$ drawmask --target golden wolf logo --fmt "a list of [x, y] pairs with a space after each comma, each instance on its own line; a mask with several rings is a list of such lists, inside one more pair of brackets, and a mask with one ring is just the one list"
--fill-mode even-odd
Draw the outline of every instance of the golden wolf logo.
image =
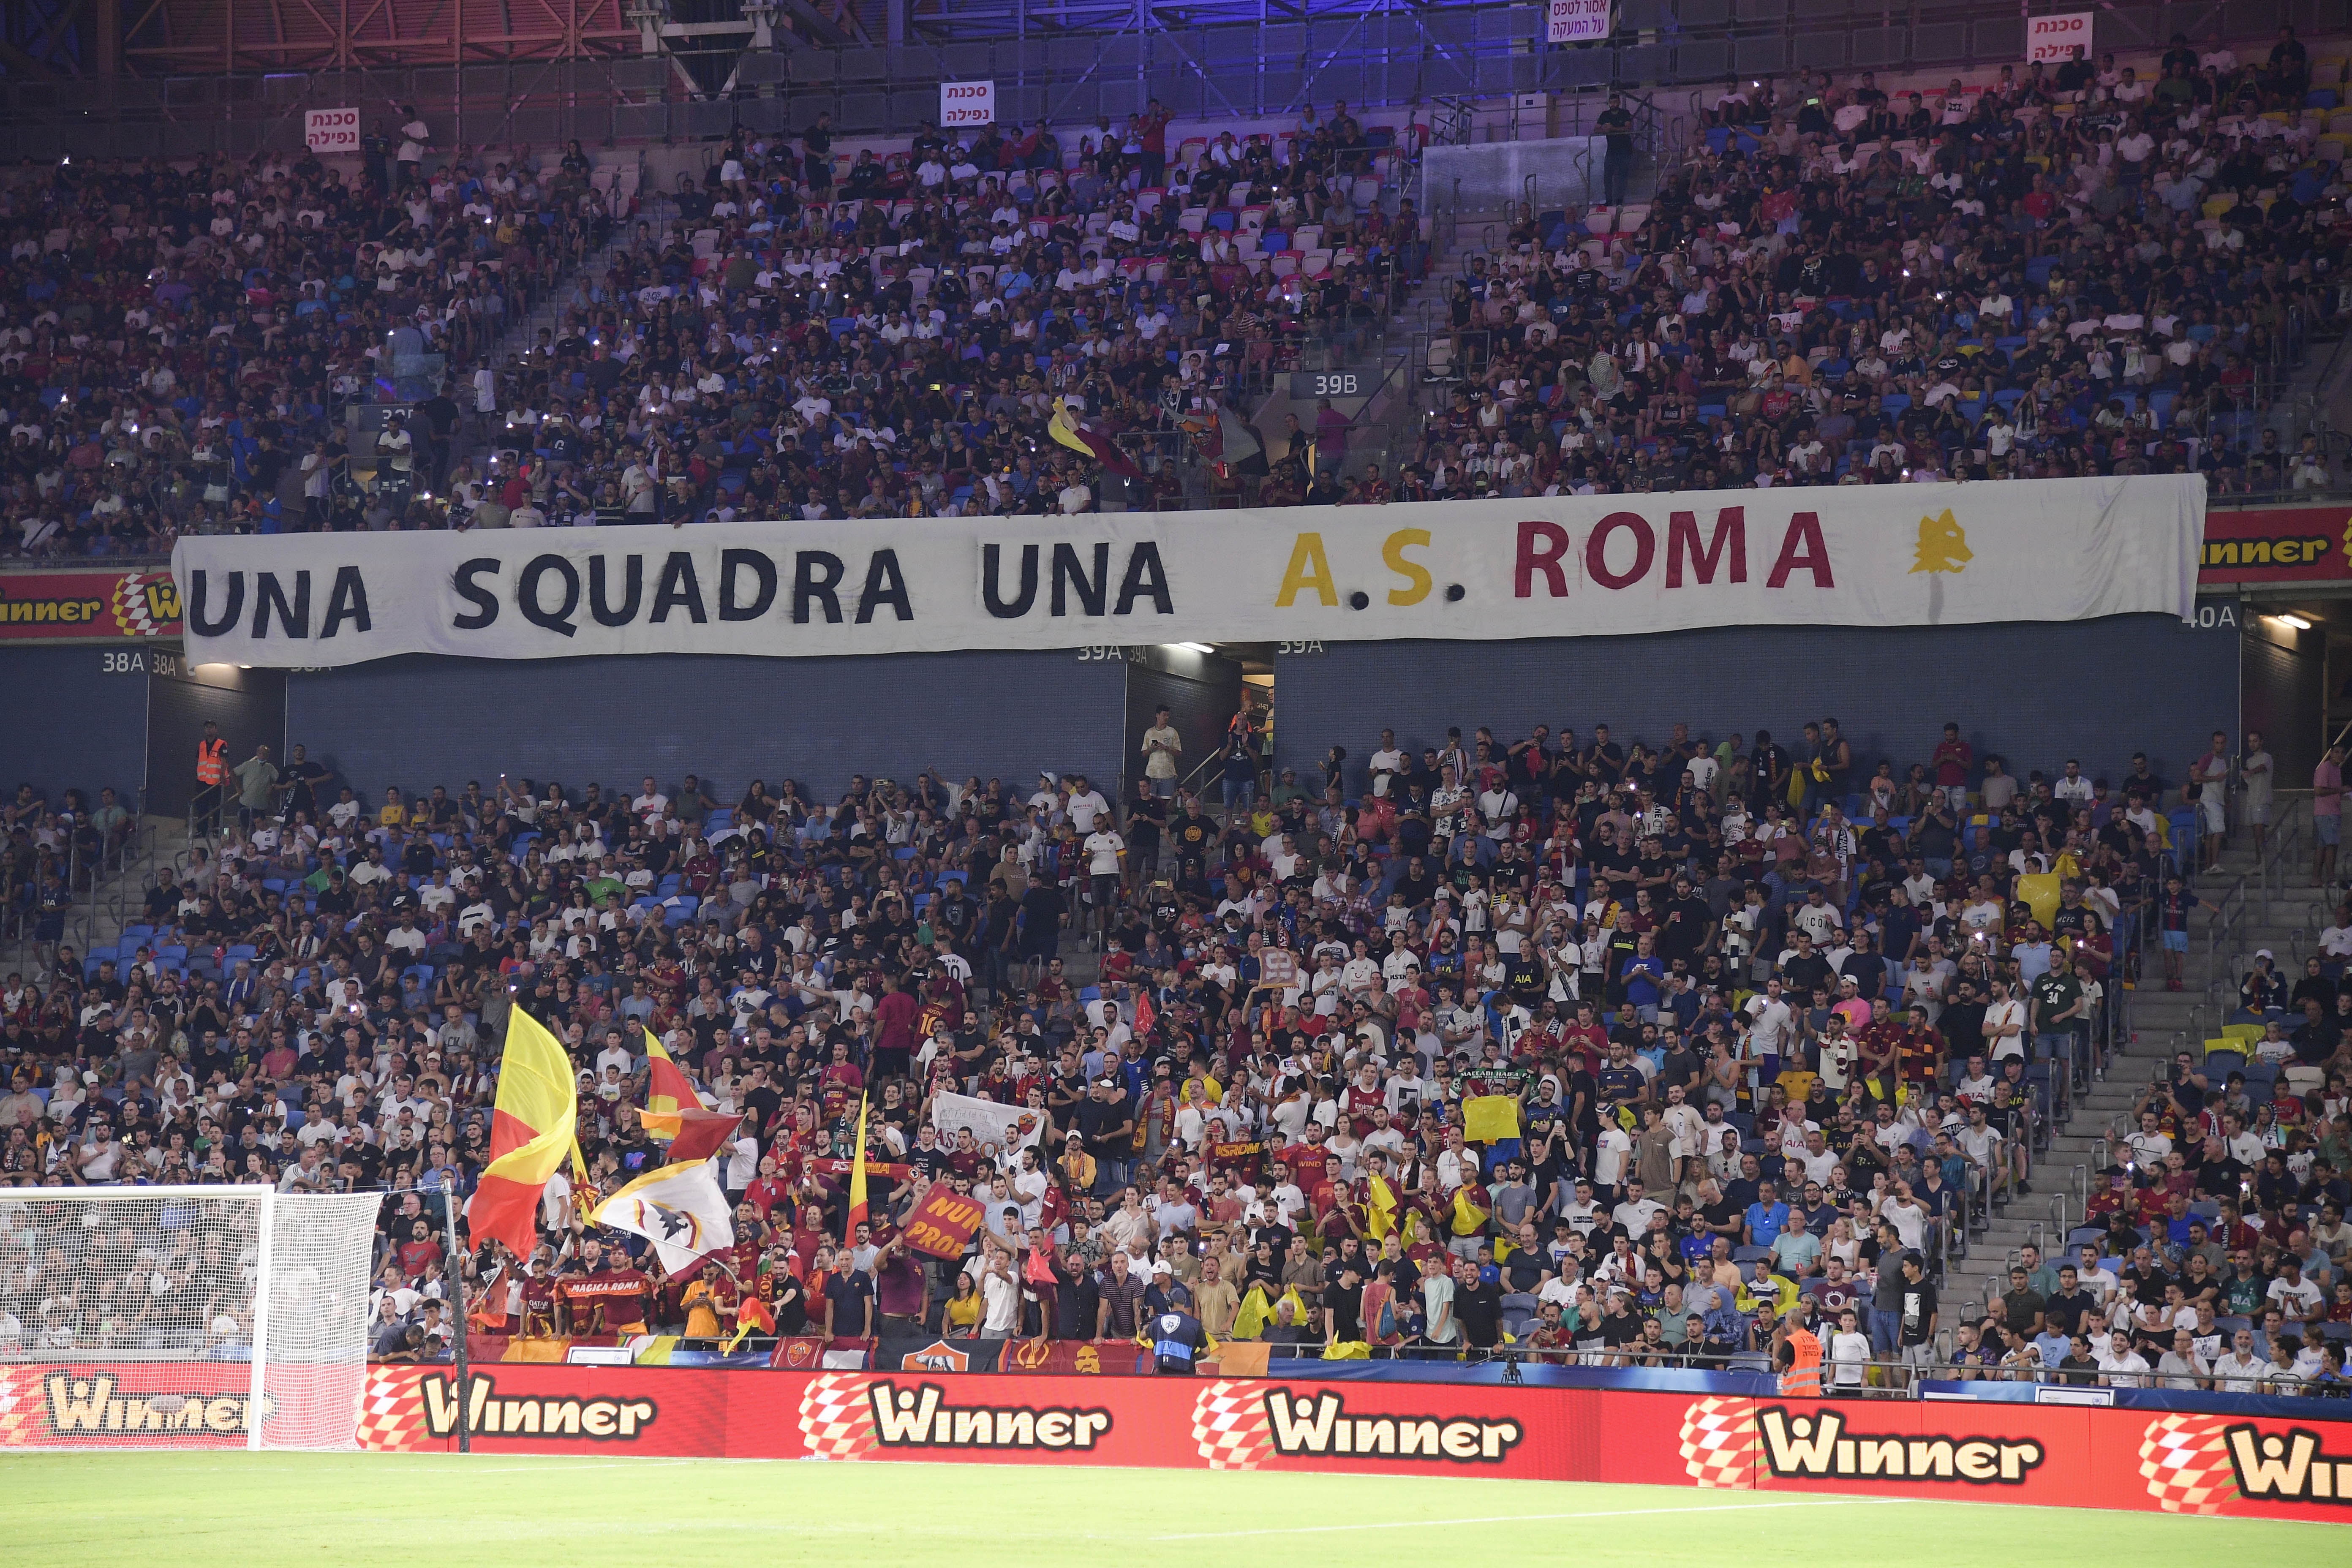
[[1964, 532], [1948, 508], [1936, 518], [1923, 516], [1919, 521], [1915, 563], [1909, 574], [1960, 573], [1973, 558]]

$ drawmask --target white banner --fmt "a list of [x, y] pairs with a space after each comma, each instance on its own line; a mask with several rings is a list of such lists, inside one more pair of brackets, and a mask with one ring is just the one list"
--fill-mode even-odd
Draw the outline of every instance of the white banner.
[[412, 653], [502, 658], [677, 653], [801, 657], [975, 649], [1048, 649], [1168, 642], [1525, 638], [1639, 634], [1721, 625], [1914, 625], [2075, 620], [2130, 612], [2191, 613], [2205, 509], [2204, 481], [2189, 475], [1987, 483], [1763, 489], [1228, 511], [380, 534], [182, 537], [173, 557], [191, 660], [325, 668]]
[[1611, 34], [1613, 0], [1546, 0], [1546, 43], [1556, 45], [1593, 42], [1604, 39]]
[[996, 117], [995, 85], [993, 81], [941, 82], [939, 126], [943, 130], [982, 127], [993, 122]]
[[1017, 1148], [1039, 1143], [1046, 1121], [1043, 1112], [960, 1094], [941, 1093], [933, 1095], [933, 1125], [951, 1141], [956, 1131], [968, 1128], [973, 1132], [975, 1142], [1001, 1156]]
[[2080, 46], [2086, 58], [2092, 58], [2095, 14], [2088, 12], [2031, 16], [2027, 18], [2028, 61], [2058, 64], [2072, 58], [2074, 49]]
[[354, 153], [360, 150], [361, 130], [360, 112], [354, 107], [305, 110], [305, 145], [313, 152], [331, 153]]

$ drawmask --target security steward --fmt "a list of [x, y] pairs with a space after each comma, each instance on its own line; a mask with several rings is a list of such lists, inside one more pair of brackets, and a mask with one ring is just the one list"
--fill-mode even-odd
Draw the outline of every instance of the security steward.
[[1158, 1373], [1193, 1376], [1198, 1360], [1214, 1347], [1199, 1321], [1181, 1310], [1171, 1310], [1148, 1320], [1139, 1338], [1150, 1345]]
[[1773, 1340], [1774, 1363], [1779, 1372], [1779, 1390], [1783, 1397], [1817, 1398], [1822, 1394], [1822, 1369], [1824, 1352], [1821, 1342], [1807, 1326], [1807, 1305], [1801, 1299], [1783, 1320]]
[[225, 805], [228, 769], [226, 761], [226, 744], [213, 721], [205, 721], [198, 746], [195, 768], [196, 786], [190, 805], [191, 832], [208, 834], [215, 829]]

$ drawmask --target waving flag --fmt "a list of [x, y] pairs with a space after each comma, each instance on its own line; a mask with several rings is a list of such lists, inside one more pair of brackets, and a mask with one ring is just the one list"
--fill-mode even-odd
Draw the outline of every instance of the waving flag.
[[867, 1100], [861, 1095], [853, 1164], [849, 1178], [848, 1214], [845, 1241], [854, 1244], [856, 1227], [868, 1218], [866, 1131], [867, 1117]]
[[1518, 1103], [1516, 1099], [1504, 1095], [1489, 1095], [1470, 1098], [1463, 1101], [1465, 1137], [1470, 1142], [1488, 1143], [1519, 1137]]
[[1133, 1034], [1139, 1037], [1148, 1037], [1158, 1017], [1148, 988], [1139, 987], [1136, 995]]
[[1079, 418], [1062, 399], [1055, 399], [1048, 429], [1053, 439], [1060, 445], [1097, 459], [1109, 471], [1129, 478], [1141, 478], [1140, 470], [1113, 442], [1109, 437]]
[[1467, 1186], [1456, 1190], [1453, 1208], [1452, 1227], [1454, 1234], [1459, 1237], [1467, 1237], [1478, 1234], [1486, 1225], [1490, 1212], [1469, 1201]]
[[714, 1173], [705, 1161], [666, 1165], [626, 1184], [597, 1206], [593, 1222], [645, 1237], [652, 1242], [666, 1268], [675, 1274], [691, 1268], [701, 1256], [734, 1245], [731, 1210]]
[[691, 1082], [651, 1032], [641, 1027], [649, 1061], [650, 1080], [646, 1106], [639, 1119], [651, 1138], [669, 1144], [668, 1158], [672, 1164], [707, 1158], [725, 1146], [743, 1120], [740, 1113], [725, 1113], [706, 1109]]
[[530, 1256], [537, 1242], [536, 1215], [544, 1187], [575, 1149], [577, 1110], [572, 1065], [561, 1041], [519, 1007], [509, 1013], [492, 1123], [490, 1160], [466, 1210], [468, 1228], [473, 1237], [496, 1238], [522, 1258]]
[[1375, 1240], [1384, 1238], [1395, 1226], [1399, 1205], [1395, 1193], [1381, 1176], [1372, 1175], [1368, 1177], [1369, 1226]]

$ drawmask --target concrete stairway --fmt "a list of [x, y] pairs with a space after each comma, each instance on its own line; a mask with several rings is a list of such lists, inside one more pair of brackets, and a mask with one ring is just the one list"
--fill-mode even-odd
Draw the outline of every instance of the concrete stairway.
[[2031, 1192], [1995, 1207], [1990, 1221], [1970, 1235], [1968, 1255], [1951, 1264], [1943, 1287], [1948, 1326], [2007, 1288], [2006, 1269], [2029, 1240], [2051, 1252], [2083, 1218], [2083, 1194], [2107, 1162], [2105, 1136], [2128, 1125], [2133, 1104], [2179, 1047], [2200, 1052], [2236, 1005], [2238, 982], [2256, 949], [2270, 948], [2281, 971], [2294, 977], [2329, 918], [2329, 894], [2309, 887], [2308, 834], [2292, 827], [2283, 853], [2274, 842], [2266, 890], [2247, 834], [2241, 829], [2215, 871], [2200, 876], [2196, 891], [2224, 908], [2221, 914], [2200, 907], [2192, 917], [2185, 988], [2177, 994], [2164, 989], [2159, 954], [2151, 954], [2142, 984], [2118, 996], [2123, 1009], [2118, 1049], [2086, 1089], [2078, 1092], [2069, 1117], [2033, 1160]]

